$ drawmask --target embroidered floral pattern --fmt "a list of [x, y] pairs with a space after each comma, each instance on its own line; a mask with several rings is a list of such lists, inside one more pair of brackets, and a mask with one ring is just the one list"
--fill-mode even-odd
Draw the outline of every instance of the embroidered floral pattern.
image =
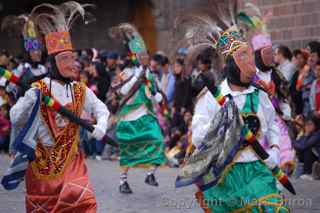
[[[44, 104], [42, 103], [40, 108], [41, 114], [42, 119], [47, 126], [51, 135], [53, 141], [55, 142], [54, 146], [49, 147], [44, 145], [39, 138], [38, 141], [35, 153], [36, 157], [34, 161], [31, 163], [32, 169], [34, 173], [37, 177], [42, 179], [46, 179], [54, 177], [61, 175], [68, 164], [74, 157], [78, 150], [79, 134], [79, 127], [77, 124], [70, 122], [66, 122], [65, 126], [61, 128], [58, 123], [56, 125], [56, 119], [50, 119], [50, 117], [55, 117], [56, 114]], [[75, 103], [66, 107], [78, 116], [81, 114], [83, 106], [85, 94], [85, 87], [81, 84], [75, 84], [73, 88], [74, 88], [74, 96]], [[49, 95], [49, 90], [46, 84], [41, 80], [38, 85], [41, 90], [42, 94]]]

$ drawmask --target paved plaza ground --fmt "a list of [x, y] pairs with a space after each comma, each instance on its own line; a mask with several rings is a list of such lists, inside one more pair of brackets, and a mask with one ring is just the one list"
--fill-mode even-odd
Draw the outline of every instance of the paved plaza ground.
[[[179, 189], [174, 189], [174, 181], [177, 173], [177, 169], [164, 168], [160, 169], [157, 173], [158, 180], [160, 184], [158, 188], [149, 186], [144, 184], [145, 171], [139, 169], [133, 170], [129, 173], [129, 181], [134, 194], [130, 195], [123, 195], [118, 192], [119, 177], [118, 170], [118, 162], [88, 160], [87, 162], [90, 172], [90, 176], [96, 193], [98, 204], [98, 212], [101, 213], [202, 213], [193, 196], [195, 188], [191, 187], [187, 187]], [[289, 203], [293, 213], [320, 213], [320, 181], [306, 181], [293, 179], [292, 181], [296, 188], [298, 195], [293, 197], [289, 197]], [[6, 191], [0, 186], [0, 213], [20, 213], [24, 212], [24, 192], [23, 183], [17, 190], [11, 191]], [[0, 154], [0, 175], [2, 176], [9, 163], [9, 158]]]

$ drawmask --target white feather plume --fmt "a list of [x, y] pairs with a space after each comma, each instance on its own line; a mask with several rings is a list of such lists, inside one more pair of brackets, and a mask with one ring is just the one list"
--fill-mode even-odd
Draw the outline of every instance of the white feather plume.
[[31, 15], [34, 18], [35, 22], [39, 27], [43, 34], [47, 34], [53, 32], [70, 31], [72, 25], [76, 19], [80, 17], [84, 20], [86, 13], [85, 8], [95, 6], [91, 4], [80, 4], [74, 1], [69, 1], [58, 5], [54, 5], [46, 3], [41, 4], [37, 6], [32, 10]]

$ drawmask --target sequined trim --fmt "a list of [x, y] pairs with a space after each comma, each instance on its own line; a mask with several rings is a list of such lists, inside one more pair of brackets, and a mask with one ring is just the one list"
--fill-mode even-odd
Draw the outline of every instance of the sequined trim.
[[[53, 113], [43, 102], [40, 107], [41, 114], [41, 118], [48, 129], [52, 139], [55, 142], [53, 146], [44, 146], [39, 138], [38, 141], [35, 153], [36, 157], [34, 161], [31, 163], [31, 167], [34, 174], [37, 178], [42, 179], [50, 179], [62, 175], [65, 169], [74, 158], [75, 155], [78, 151], [78, 146], [80, 137], [79, 130], [79, 125], [74, 123], [70, 122], [64, 127], [58, 135], [55, 135], [52, 129], [52, 127], [49, 121], [49, 113]], [[75, 102], [73, 106], [70, 110], [78, 116], [82, 113], [85, 96], [86, 87], [82, 83], [74, 84], [74, 98]], [[40, 81], [36, 84], [44, 95], [50, 95], [49, 90], [47, 86], [44, 81]]]
[[245, 146], [247, 147], [242, 147], [238, 150], [233, 159], [232, 162], [231, 162], [227, 165], [226, 166], [222, 173], [221, 172], [221, 177], [219, 179], [217, 183], [217, 185], [223, 183], [224, 180], [226, 175], [228, 174], [230, 170], [236, 162], [237, 160], [240, 156], [241, 152], [243, 152], [245, 150], [249, 150], [253, 151], [252, 147], [250, 146]]

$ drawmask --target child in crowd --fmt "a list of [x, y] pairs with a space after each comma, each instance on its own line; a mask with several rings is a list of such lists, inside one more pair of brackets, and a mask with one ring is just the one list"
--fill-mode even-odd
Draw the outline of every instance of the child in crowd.
[[310, 115], [305, 119], [304, 128], [304, 133], [299, 137], [295, 140], [293, 141], [293, 145], [297, 152], [298, 159], [302, 164], [303, 162], [303, 170], [302, 174], [300, 178], [308, 180], [312, 180], [314, 178], [311, 176], [312, 172], [312, 168], [314, 163], [320, 159], [320, 120], [314, 115]]
[[8, 152], [9, 148], [10, 138], [10, 124], [9, 115], [10, 103], [8, 95], [6, 92], [4, 87], [0, 87], [0, 151], [3, 151]]
[[180, 126], [176, 127], [172, 135], [171, 134], [171, 139], [167, 145], [166, 155], [168, 159], [171, 166], [179, 166], [183, 161], [185, 157], [186, 151], [189, 143], [190, 129], [192, 119], [192, 115], [190, 111], [186, 111], [183, 117], [183, 121]]
[[5, 104], [0, 107], [0, 151], [4, 150], [2, 151], [8, 152], [9, 148], [10, 136], [10, 127], [11, 127], [9, 118], [8, 114], [8, 110], [9, 106], [6, 104]]

